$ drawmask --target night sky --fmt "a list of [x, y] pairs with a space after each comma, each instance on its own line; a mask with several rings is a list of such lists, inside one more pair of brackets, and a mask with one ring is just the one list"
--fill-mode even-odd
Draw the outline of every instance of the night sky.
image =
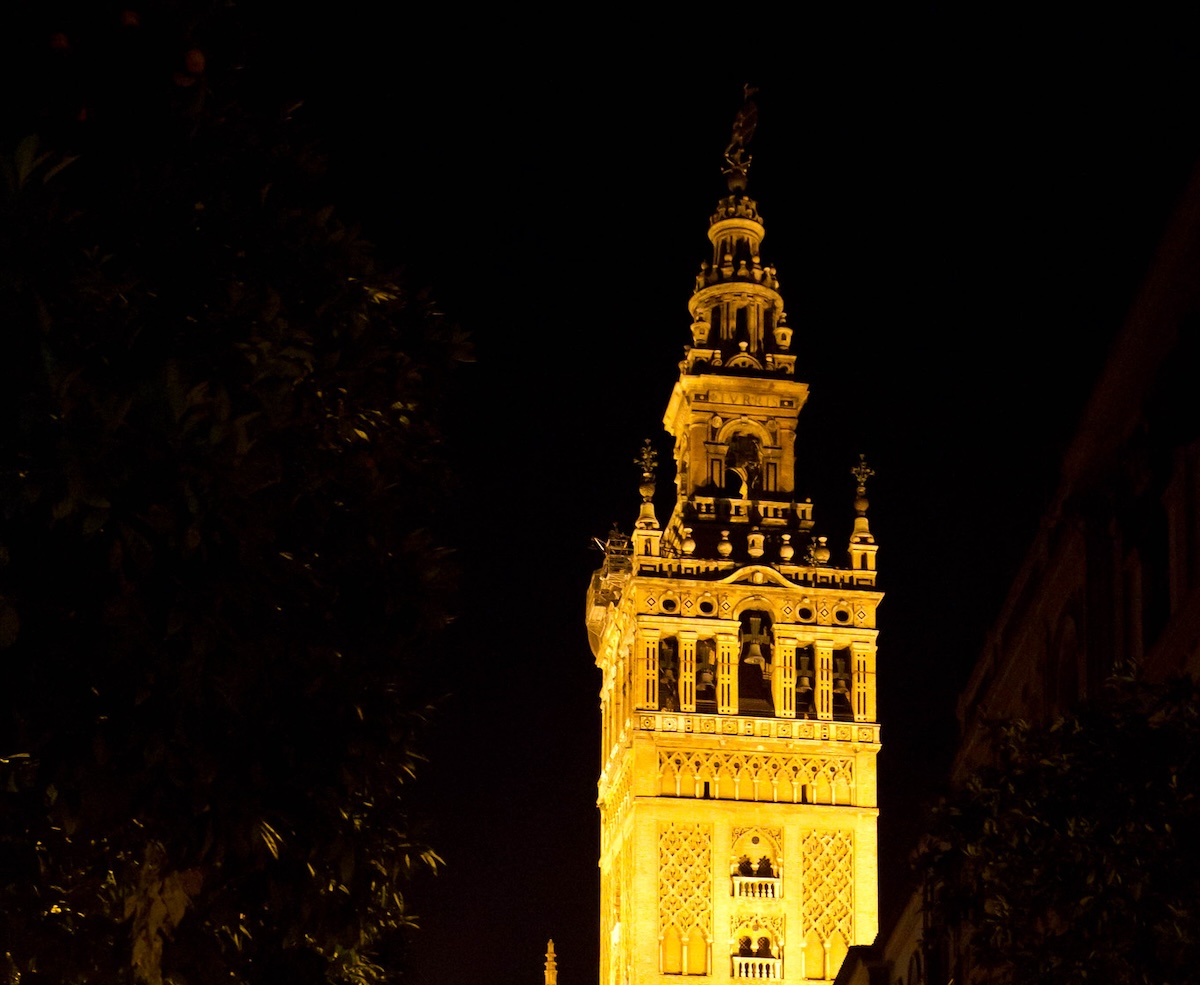
[[[520, 45], [518, 26], [507, 25], [504, 55], [458, 57], [454, 36], [438, 36], [430, 62], [401, 69], [386, 100], [394, 126], [356, 137], [380, 177], [376, 238], [408, 241], [417, 271], [477, 341], [478, 363], [467, 371], [457, 451], [468, 494], [463, 516], [464, 613], [449, 645], [430, 660], [452, 661], [463, 685], [447, 707], [425, 785], [448, 867], [416, 900], [427, 924], [413, 946], [418, 981], [443, 984], [538, 982], [545, 937], [556, 938], [563, 985], [596, 981], [598, 677], [583, 633], [584, 590], [601, 557], [587, 546], [615, 520], [628, 530], [638, 509], [633, 453], [647, 435], [670, 461], [661, 419], [688, 333], [687, 301], [720, 185], [721, 152], [746, 78], [761, 85], [750, 189], [767, 221], [763, 257], [777, 265], [810, 402], [801, 415], [798, 490], [814, 499], [819, 530], [837, 544], [849, 534], [853, 488], [848, 471], [862, 450], [879, 473], [869, 489], [885, 599], [880, 615], [881, 845], [885, 913], [902, 899], [909, 848], [954, 744], [953, 705], [1053, 486], [1057, 460], [1199, 149], [1194, 54], [1157, 40], [1056, 29], [1052, 35], [945, 23], [931, 15], [923, 22], [800, 34], [788, 55], [722, 67], [723, 46], [628, 44], [607, 33], [605, 50]], [[670, 471], [660, 476], [659, 519], [669, 515]]]
[[[555, 937], [562, 985], [592, 985], [598, 974], [598, 679], [583, 627], [585, 588], [602, 556], [588, 546], [615, 521], [628, 531], [639, 502], [633, 457], [645, 436], [671, 461], [661, 420], [689, 331], [687, 304], [698, 264], [708, 256], [707, 221], [722, 190], [721, 156], [745, 80], [761, 86], [749, 190], [766, 220], [763, 260], [777, 266], [809, 402], [800, 417], [798, 493], [814, 499], [818, 532], [843, 545], [853, 518], [851, 467], [863, 451], [878, 474], [869, 487], [871, 525], [880, 546], [881, 859], [885, 913], [902, 898], [907, 852], [954, 747], [953, 705], [1054, 485], [1056, 463], [1200, 149], [1200, 55], [1184, 25], [962, 21], [932, 10], [886, 21], [857, 13], [789, 26], [761, 15], [647, 35], [630, 24], [589, 23], [599, 7], [537, 22], [509, 10], [387, 19], [347, 2], [306, 18], [294, 9], [263, 50], [307, 97], [302, 111], [325, 142], [343, 213], [358, 216], [381, 251], [405, 257], [414, 283], [429, 285], [445, 311], [474, 337], [477, 361], [462, 370], [449, 439], [460, 490], [460, 525], [448, 533], [464, 575], [460, 617], [440, 649], [427, 655], [458, 682], [427, 745], [431, 764], [413, 793], [447, 866], [412, 893], [424, 929], [413, 939], [412, 979], [425, 985], [538, 984], [546, 937]], [[670, 515], [671, 468], [659, 471], [659, 519]]]

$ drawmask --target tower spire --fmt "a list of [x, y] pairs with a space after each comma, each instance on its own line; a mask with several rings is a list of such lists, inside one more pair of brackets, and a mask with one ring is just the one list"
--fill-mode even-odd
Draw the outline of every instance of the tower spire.
[[557, 972], [556, 957], [554, 947], [554, 943], [551, 938], [548, 942], [548, 948], [546, 956], [544, 975], [544, 985], [557, 985]]
[[666, 977], [784, 979], [831, 985], [850, 946], [872, 942], [877, 933], [876, 758], [880, 743], [875, 697], [877, 575], [864, 494], [870, 468], [860, 459], [850, 567], [815, 533], [812, 501], [797, 496], [797, 421], [809, 390], [798, 378], [776, 272], [759, 257], [764, 228], [756, 203], [745, 192], [755, 114], [749, 87], [726, 150], [728, 190], [708, 224], [713, 257], [702, 265], [691, 299], [692, 335], [662, 422], [672, 437], [677, 496], [669, 519], [660, 527], [652, 502], [658, 465], [649, 441], [638, 458], [642, 504], [631, 538], [611, 534], [589, 592], [586, 623], [593, 654], [602, 674], [601, 703], [601, 985], [659, 985]]
[[752, 157], [747, 149], [757, 125], [757, 108], [751, 97], [758, 90], [747, 84], [744, 101], [734, 121], [730, 140], [725, 150], [726, 167], [722, 170], [730, 193], [720, 200], [709, 224], [708, 237], [712, 246], [711, 260], [702, 262], [689, 307], [692, 318], [693, 345], [688, 348], [684, 365], [687, 372], [732, 369], [792, 374], [796, 357], [790, 354], [792, 333], [787, 324], [775, 266], [764, 265], [759, 252], [766, 231], [755, 201], [745, 194]]
[[753, 157], [747, 153], [747, 147], [754, 134], [757, 124], [757, 106], [752, 97], [759, 89], [746, 82], [743, 89], [743, 103], [735, 117], [732, 127], [731, 137], [724, 154], [728, 166], [721, 171], [726, 176], [728, 190], [732, 193], [746, 190], [748, 178], [748, 171]]
[[641, 480], [639, 491], [642, 497], [642, 504], [636, 525], [637, 529], [650, 529], [657, 530], [659, 526], [654, 510], [653, 499], [656, 485], [657, 463], [657, 453], [653, 448], [651, 439], [646, 438], [634, 462], [641, 470]]
[[866, 493], [866, 481], [875, 475], [874, 470], [867, 464], [865, 454], [859, 454], [859, 463], [850, 470], [857, 483], [854, 505], [856, 513], [849, 545], [852, 569], [874, 570], [877, 547], [869, 526], [867, 514], [869, 503]]

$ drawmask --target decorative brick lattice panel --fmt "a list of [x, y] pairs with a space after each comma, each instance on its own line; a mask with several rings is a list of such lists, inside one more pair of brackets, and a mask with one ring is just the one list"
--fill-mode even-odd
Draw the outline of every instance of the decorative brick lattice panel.
[[660, 787], [663, 793], [681, 796], [707, 796], [718, 799], [796, 803], [821, 803], [850, 804], [853, 794], [853, 759], [846, 757], [817, 758], [802, 756], [710, 751], [700, 752], [660, 750], [658, 756]]
[[853, 837], [850, 831], [809, 831], [804, 834], [801, 847], [802, 865], [802, 919], [805, 930], [814, 929], [821, 940], [827, 943], [839, 934], [847, 945], [853, 941]]
[[712, 938], [711, 915], [712, 883], [712, 847], [711, 824], [669, 822], [659, 828], [659, 887], [660, 931], [672, 925], [683, 934], [690, 934], [693, 928], [700, 928], [706, 940]]

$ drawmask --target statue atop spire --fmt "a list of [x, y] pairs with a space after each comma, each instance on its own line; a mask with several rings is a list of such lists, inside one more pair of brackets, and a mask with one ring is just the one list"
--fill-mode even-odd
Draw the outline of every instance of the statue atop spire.
[[658, 530], [659, 526], [654, 510], [653, 499], [656, 489], [657, 452], [653, 447], [651, 439], [647, 438], [634, 461], [641, 471], [642, 480], [639, 486], [639, 491], [642, 497], [642, 503], [636, 527], [640, 530]]
[[745, 190], [752, 156], [747, 153], [747, 147], [754, 134], [757, 123], [757, 106], [752, 97], [759, 89], [746, 82], [744, 86], [744, 100], [736, 115], [733, 123], [730, 141], [725, 150], [724, 154], [728, 167], [722, 170], [727, 179], [728, 188], [731, 193]]
[[656, 479], [657, 463], [658, 456], [650, 438], [645, 438], [643, 445], [633, 463], [640, 468], [643, 485], [650, 485], [649, 490], [642, 489], [643, 500], [647, 500], [653, 497], [654, 490], [653, 485]]
[[[723, 170], [730, 192], [720, 199], [709, 221], [708, 238], [712, 246], [711, 258], [702, 263], [688, 307], [692, 318], [692, 345], [687, 347], [681, 368], [685, 375], [752, 371], [767, 376], [794, 375], [796, 356], [791, 350], [793, 331], [786, 321], [776, 268], [762, 260], [760, 249], [766, 231], [755, 201], [745, 191], [752, 159], [747, 149], [757, 127], [757, 107], [752, 98], [758, 88], [746, 84], [743, 103], [736, 115], [724, 154], [727, 165]], [[698, 463], [707, 468], [707, 460], [700, 456]]]
[[859, 454], [859, 463], [849, 471], [856, 481], [856, 494], [854, 502], [855, 517], [849, 545], [852, 567], [858, 569], [874, 570], [876, 546], [874, 538], [870, 530], [867, 514], [869, 503], [866, 493], [867, 480], [875, 475], [875, 471], [868, 465], [864, 454]]
[[860, 454], [858, 464], [851, 469], [851, 473], [857, 481], [857, 495], [855, 503], [856, 510], [860, 515], [865, 513], [869, 505], [866, 501], [866, 481], [875, 475], [875, 471], [867, 464], [865, 454]]

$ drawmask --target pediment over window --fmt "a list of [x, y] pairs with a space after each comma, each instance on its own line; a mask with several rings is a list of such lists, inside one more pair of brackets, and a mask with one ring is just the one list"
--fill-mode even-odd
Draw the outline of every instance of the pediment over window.
[[733, 572], [720, 582], [724, 584], [730, 584], [749, 583], [758, 585], [771, 584], [783, 587], [794, 587], [793, 583], [773, 568], [768, 566], [760, 565], [748, 565]]
[[744, 368], [758, 370], [762, 370], [763, 368], [760, 362], [756, 359], [746, 354], [742, 353], [735, 356], [728, 360], [725, 364], [726, 368], [733, 369]]

